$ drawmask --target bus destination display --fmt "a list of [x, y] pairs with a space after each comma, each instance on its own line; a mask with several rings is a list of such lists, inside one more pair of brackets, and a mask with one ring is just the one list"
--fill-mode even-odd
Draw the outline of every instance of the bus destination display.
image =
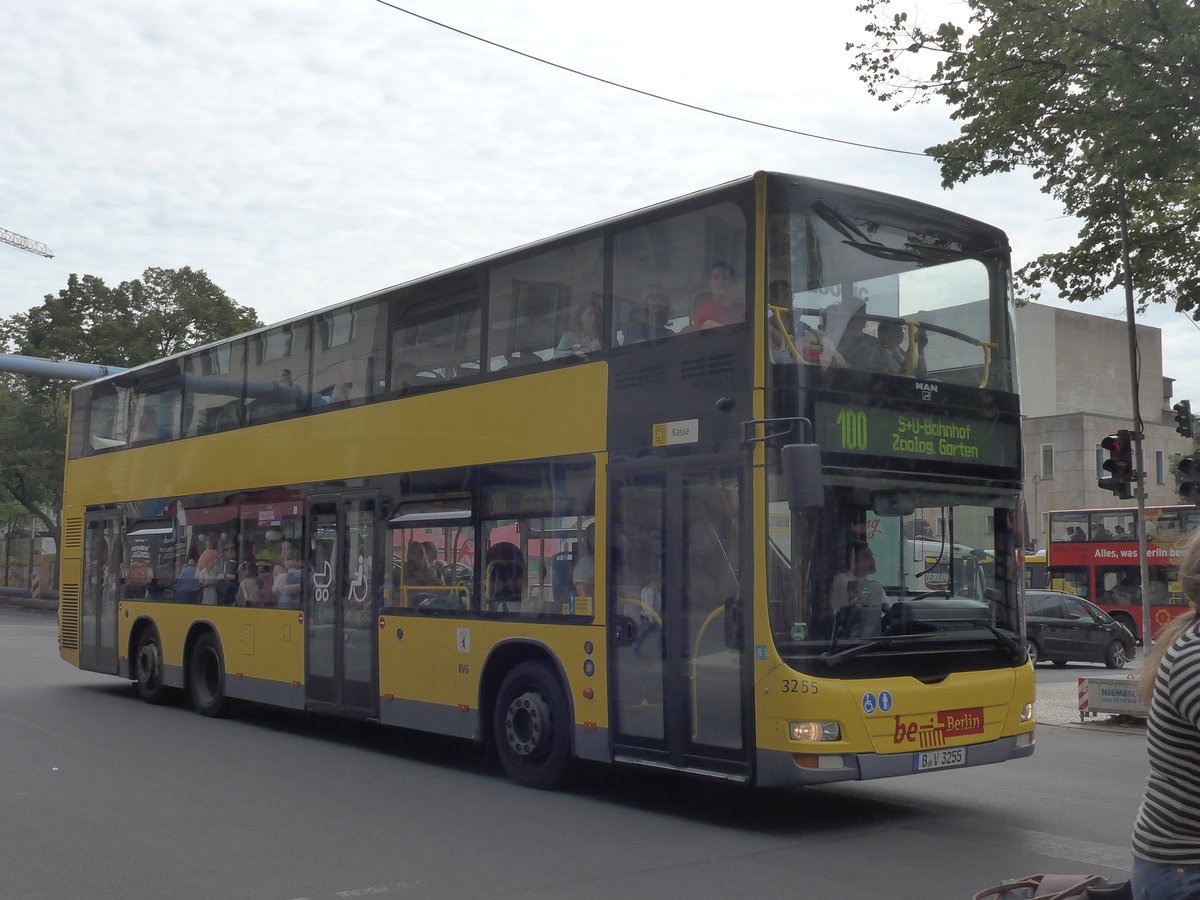
[[817, 439], [825, 450], [883, 456], [980, 464], [992, 466], [1014, 466], [1017, 460], [1009, 458], [1015, 445], [1015, 425], [942, 415], [817, 402], [815, 416]]

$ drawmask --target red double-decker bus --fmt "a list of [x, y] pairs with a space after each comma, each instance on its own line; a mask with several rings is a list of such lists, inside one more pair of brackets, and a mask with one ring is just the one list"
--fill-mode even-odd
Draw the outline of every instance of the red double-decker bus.
[[[1046, 556], [1047, 587], [1073, 593], [1095, 602], [1142, 640], [1142, 592], [1136, 508], [1051, 511], [1048, 515], [1050, 538]], [[1177, 567], [1185, 537], [1200, 524], [1200, 509], [1192, 506], [1147, 507], [1146, 511], [1148, 583], [1147, 591], [1150, 602], [1152, 636], [1156, 636], [1163, 625], [1189, 608], [1182, 593]]]

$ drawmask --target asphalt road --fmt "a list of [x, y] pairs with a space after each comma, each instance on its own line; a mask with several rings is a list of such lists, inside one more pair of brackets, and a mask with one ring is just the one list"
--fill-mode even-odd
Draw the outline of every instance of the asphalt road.
[[203, 719], [183, 705], [148, 707], [121, 680], [79, 671], [57, 658], [53, 618], [44, 613], [0, 607], [0, 897], [30, 899], [242, 898], [332, 900], [345, 897], [426, 898], [594, 898], [606, 900], [765, 897], [812, 898], [965, 898], [1000, 879], [1035, 872], [1093, 872], [1116, 877], [1129, 868], [1128, 837], [1144, 777], [1144, 738], [1139, 731], [1045, 725], [1034, 757], [996, 766], [789, 792], [763, 792], [616, 767], [583, 766], [563, 792], [535, 792], [510, 785], [466, 743], [252, 707], [220, 720]]

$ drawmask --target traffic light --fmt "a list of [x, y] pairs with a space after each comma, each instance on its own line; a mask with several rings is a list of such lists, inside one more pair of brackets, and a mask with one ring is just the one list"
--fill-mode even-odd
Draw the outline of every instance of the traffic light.
[[1178, 469], [1181, 476], [1179, 487], [1179, 493], [1183, 498], [1196, 505], [1200, 506], [1200, 452], [1196, 452], [1190, 456], [1182, 458], [1178, 464]]
[[1133, 495], [1133, 483], [1138, 477], [1134, 469], [1133, 448], [1133, 432], [1123, 429], [1104, 438], [1101, 443], [1102, 448], [1109, 453], [1109, 458], [1103, 463], [1102, 468], [1109, 475], [1098, 479], [1098, 487], [1112, 492], [1120, 499], [1131, 499]]
[[1194, 436], [1194, 429], [1190, 403], [1189, 399], [1174, 404], [1173, 409], [1175, 413], [1176, 431], [1185, 438], [1190, 438]]

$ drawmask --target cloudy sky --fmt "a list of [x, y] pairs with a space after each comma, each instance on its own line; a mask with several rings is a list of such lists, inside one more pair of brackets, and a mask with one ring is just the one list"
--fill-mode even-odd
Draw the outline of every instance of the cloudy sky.
[[[0, 227], [46, 243], [57, 256], [50, 260], [0, 244], [0, 316], [23, 311], [64, 286], [69, 273], [98, 275], [111, 284], [138, 277], [147, 266], [201, 268], [233, 297], [272, 322], [765, 168], [881, 188], [975, 216], [1009, 232], [1016, 265], [1069, 245], [1076, 227], [1025, 173], [995, 176], [944, 192], [931, 160], [791, 135], [682, 108], [556, 69], [415, 18], [373, 0], [37, 0], [0, 0]], [[726, 6], [645, 0], [397, 0], [397, 6], [535, 56], [665, 97], [796, 130], [899, 149], [918, 150], [957, 133], [943, 108], [928, 106], [896, 112], [869, 97], [849, 68], [845, 42], [859, 40], [864, 22], [849, 2], [823, 4], [749, 0]], [[1200, 397], [1200, 335], [1187, 317], [1159, 308], [1140, 320], [1163, 328], [1166, 375], [1176, 377], [1176, 397]], [[1124, 302], [1118, 295], [1081, 310], [1123, 319]]]

